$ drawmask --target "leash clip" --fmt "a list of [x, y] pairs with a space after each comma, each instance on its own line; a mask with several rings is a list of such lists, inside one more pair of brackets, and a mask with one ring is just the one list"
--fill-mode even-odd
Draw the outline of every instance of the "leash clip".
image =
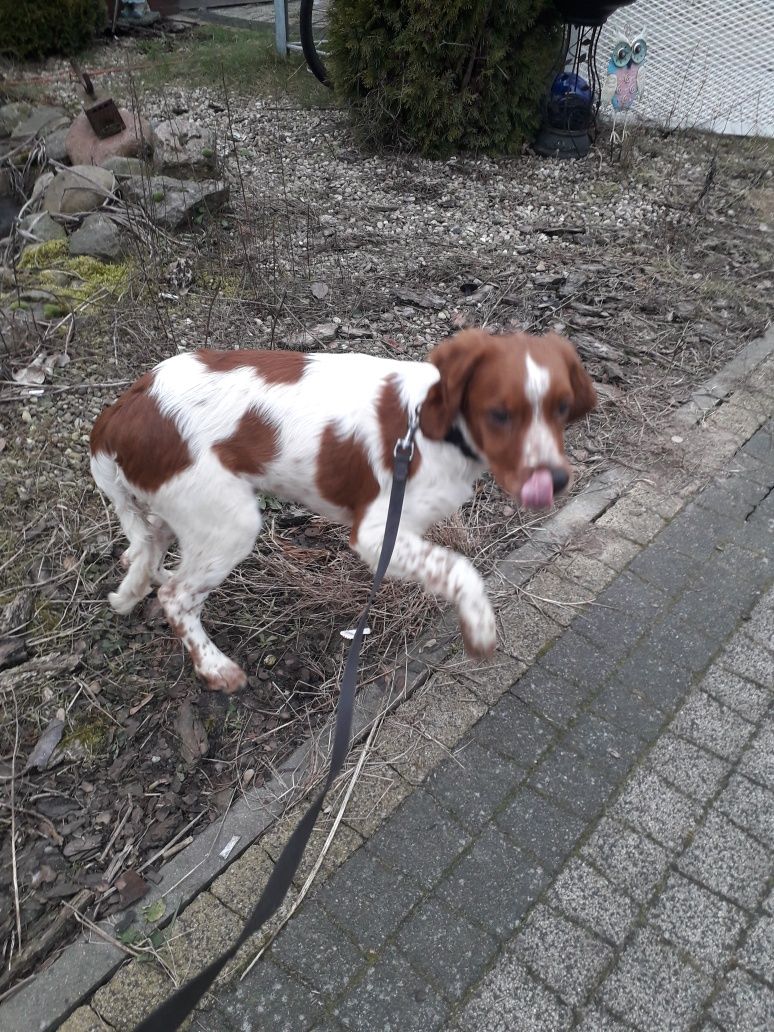
[[393, 456], [397, 460], [401, 458], [410, 462], [413, 457], [414, 451], [414, 439], [419, 426], [419, 421], [421, 405], [417, 405], [415, 409], [409, 414], [408, 430], [405, 436], [398, 439], [395, 446]]

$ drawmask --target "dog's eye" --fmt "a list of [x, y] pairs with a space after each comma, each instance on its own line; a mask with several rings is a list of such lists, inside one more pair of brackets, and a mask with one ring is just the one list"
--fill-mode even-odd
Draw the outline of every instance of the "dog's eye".
[[498, 408], [489, 411], [489, 417], [492, 423], [497, 426], [505, 426], [509, 424], [511, 420], [511, 415], [505, 408]]
[[570, 405], [568, 401], [564, 400], [558, 403], [557, 408], [557, 413], [560, 418], [565, 419], [568, 417], [570, 409]]

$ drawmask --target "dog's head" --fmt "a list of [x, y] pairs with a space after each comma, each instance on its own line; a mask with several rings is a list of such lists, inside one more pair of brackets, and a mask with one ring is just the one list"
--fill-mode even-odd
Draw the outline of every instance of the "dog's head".
[[571, 342], [553, 333], [540, 337], [523, 334], [496, 336], [478, 330], [466, 330], [440, 343], [428, 357], [439, 370], [440, 380], [431, 388], [421, 409], [420, 426], [424, 435], [433, 440], [443, 440], [455, 424], [462, 422], [471, 444], [493, 474], [499, 485], [528, 508], [549, 508], [555, 495], [570, 483], [571, 469], [564, 453], [563, 435], [566, 424], [587, 414], [596, 404], [595, 390]]

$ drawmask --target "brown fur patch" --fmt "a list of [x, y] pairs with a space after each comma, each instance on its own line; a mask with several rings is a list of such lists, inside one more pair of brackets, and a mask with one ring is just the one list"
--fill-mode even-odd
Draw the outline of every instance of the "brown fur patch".
[[[380, 390], [377, 405], [377, 417], [380, 428], [382, 444], [382, 460], [386, 468], [392, 470], [394, 461], [394, 452], [396, 441], [406, 435], [407, 429], [408, 413], [401, 399], [397, 384], [397, 377], [394, 373], [385, 382]], [[414, 476], [420, 468], [421, 456], [419, 448], [415, 445], [409, 471], [409, 477]]]
[[349, 540], [354, 543], [357, 537], [357, 529], [367, 507], [379, 494], [379, 486], [369, 462], [365, 448], [352, 436], [343, 439], [338, 436], [333, 424], [329, 424], [322, 433], [317, 460], [316, 485], [323, 498], [330, 503], [351, 513], [352, 530]]
[[187, 444], [170, 418], [162, 414], [149, 392], [155, 375], [150, 371], [136, 381], [115, 403], [102, 411], [94, 424], [90, 440], [92, 454], [103, 452], [114, 457], [129, 483], [144, 491], [153, 492], [170, 479], [190, 466], [192, 461]]
[[307, 364], [307, 355], [293, 351], [264, 351], [245, 349], [223, 351], [207, 349], [196, 352], [196, 356], [211, 372], [226, 372], [245, 367], [253, 368], [258, 375], [268, 384], [290, 384], [298, 382], [302, 377]]
[[213, 450], [224, 467], [236, 474], [262, 475], [266, 466], [277, 455], [279, 434], [276, 426], [264, 419], [257, 411], [249, 409], [241, 418], [233, 434], [229, 437], [215, 444]]

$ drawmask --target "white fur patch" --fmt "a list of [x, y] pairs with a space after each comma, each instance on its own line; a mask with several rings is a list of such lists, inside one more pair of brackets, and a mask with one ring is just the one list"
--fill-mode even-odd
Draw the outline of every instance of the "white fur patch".
[[550, 374], [549, 370], [535, 362], [527, 352], [526, 363], [525, 392], [532, 409], [532, 419], [524, 439], [524, 465], [531, 469], [542, 467], [554, 467], [561, 465], [562, 459], [554, 436], [550, 430], [543, 413], [543, 403], [550, 385]]

